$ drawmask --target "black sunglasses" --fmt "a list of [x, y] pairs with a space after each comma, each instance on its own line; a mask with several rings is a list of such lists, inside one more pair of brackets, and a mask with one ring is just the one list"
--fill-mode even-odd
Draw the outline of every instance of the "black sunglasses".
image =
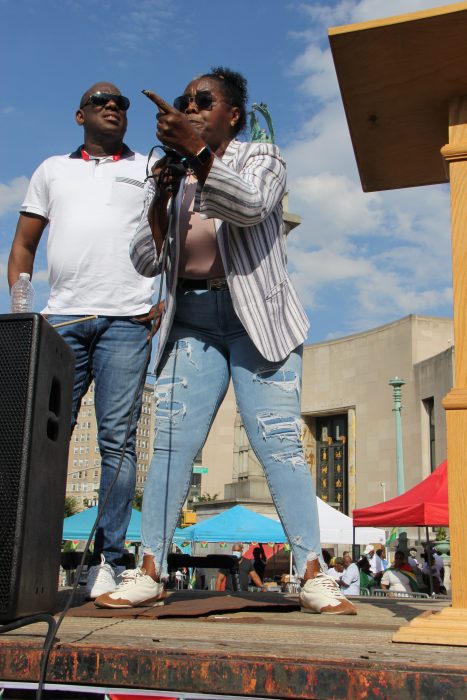
[[184, 112], [191, 102], [195, 102], [196, 106], [202, 110], [211, 110], [214, 101], [211, 91], [199, 91], [194, 95], [185, 94], [176, 98], [173, 103], [175, 108], [179, 111]]
[[122, 95], [103, 92], [97, 92], [90, 95], [87, 101], [82, 105], [82, 109], [83, 108], [91, 104], [92, 105], [102, 107], [106, 105], [110, 101], [114, 101], [117, 107], [120, 111], [127, 111], [130, 106], [130, 100], [126, 97]]

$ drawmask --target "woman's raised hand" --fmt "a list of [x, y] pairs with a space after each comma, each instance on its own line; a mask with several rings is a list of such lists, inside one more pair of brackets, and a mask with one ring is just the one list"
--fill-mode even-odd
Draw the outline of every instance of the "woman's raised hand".
[[158, 107], [156, 136], [163, 144], [176, 151], [181, 155], [193, 155], [199, 152], [204, 145], [204, 142], [192, 126], [184, 114], [173, 107], [154, 92], [147, 90], [143, 90], [143, 93]]

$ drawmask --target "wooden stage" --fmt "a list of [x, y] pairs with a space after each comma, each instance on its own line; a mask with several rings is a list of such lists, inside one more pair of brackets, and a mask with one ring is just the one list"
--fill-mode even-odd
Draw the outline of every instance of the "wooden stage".
[[[67, 616], [58, 633], [59, 639], [50, 656], [47, 685], [89, 686], [97, 694], [97, 688], [149, 689], [183, 697], [201, 693], [207, 698], [222, 695], [250, 698], [362, 699], [433, 700], [464, 700], [467, 696], [467, 647], [392, 643], [392, 635], [401, 625], [424, 611], [438, 611], [448, 604], [444, 602], [360, 598], [357, 602], [358, 615], [347, 617], [304, 614], [297, 609], [297, 597], [267, 594], [291, 602], [288, 612], [266, 606], [250, 610], [227, 610], [230, 596], [207, 592], [181, 591], [174, 593], [183, 613], [183, 606], [206, 605], [214, 599], [211, 612], [197, 617], [146, 618], [144, 608], [139, 619], [128, 617], [92, 617], [92, 603], [76, 611], [79, 616]], [[8, 689], [10, 683], [24, 685], [37, 680], [46, 624], [39, 623], [0, 636], [0, 688], [6, 687], [4, 698], [21, 696]], [[252, 601], [263, 594], [250, 593], [243, 596]], [[201, 599], [189, 602], [192, 594]], [[82, 692], [75, 697], [88, 697]]]

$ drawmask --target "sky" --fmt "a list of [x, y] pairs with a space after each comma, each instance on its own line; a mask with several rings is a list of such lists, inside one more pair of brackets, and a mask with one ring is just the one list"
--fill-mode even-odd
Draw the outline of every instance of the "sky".
[[[6, 275], [7, 261], [20, 207], [32, 172], [48, 156], [72, 151], [83, 141], [74, 116], [81, 94], [95, 81], [111, 81], [131, 100], [126, 142], [134, 149], [146, 154], [155, 142], [155, 108], [140, 92], [150, 88], [171, 102], [192, 78], [219, 64], [241, 72], [248, 78], [250, 102], [266, 102], [272, 116], [276, 140], [287, 161], [290, 212], [300, 215], [303, 223], [288, 236], [289, 271], [312, 323], [307, 343], [320, 342], [373, 328], [411, 314], [451, 317], [452, 311], [449, 187], [440, 185], [366, 194], [362, 192], [327, 38], [327, 28], [447, 5], [440, 0], [345, 0], [318, 2], [287, 0], [196, 0], [23, 0], [0, 0], [0, 314], [9, 312], [9, 295]], [[33, 281], [36, 294], [35, 311], [45, 307], [47, 295], [46, 231], [36, 256]]]

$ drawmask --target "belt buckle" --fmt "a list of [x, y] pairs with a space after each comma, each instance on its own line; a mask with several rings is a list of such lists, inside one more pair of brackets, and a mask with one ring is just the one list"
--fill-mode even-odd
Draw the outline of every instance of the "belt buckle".
[[208, 289], [211, 291], [222, 291], [226, 289], [227, 289], [227, 281], [225, 277], [221, 277], [219, 278], [215, 278], [208, 280]]

